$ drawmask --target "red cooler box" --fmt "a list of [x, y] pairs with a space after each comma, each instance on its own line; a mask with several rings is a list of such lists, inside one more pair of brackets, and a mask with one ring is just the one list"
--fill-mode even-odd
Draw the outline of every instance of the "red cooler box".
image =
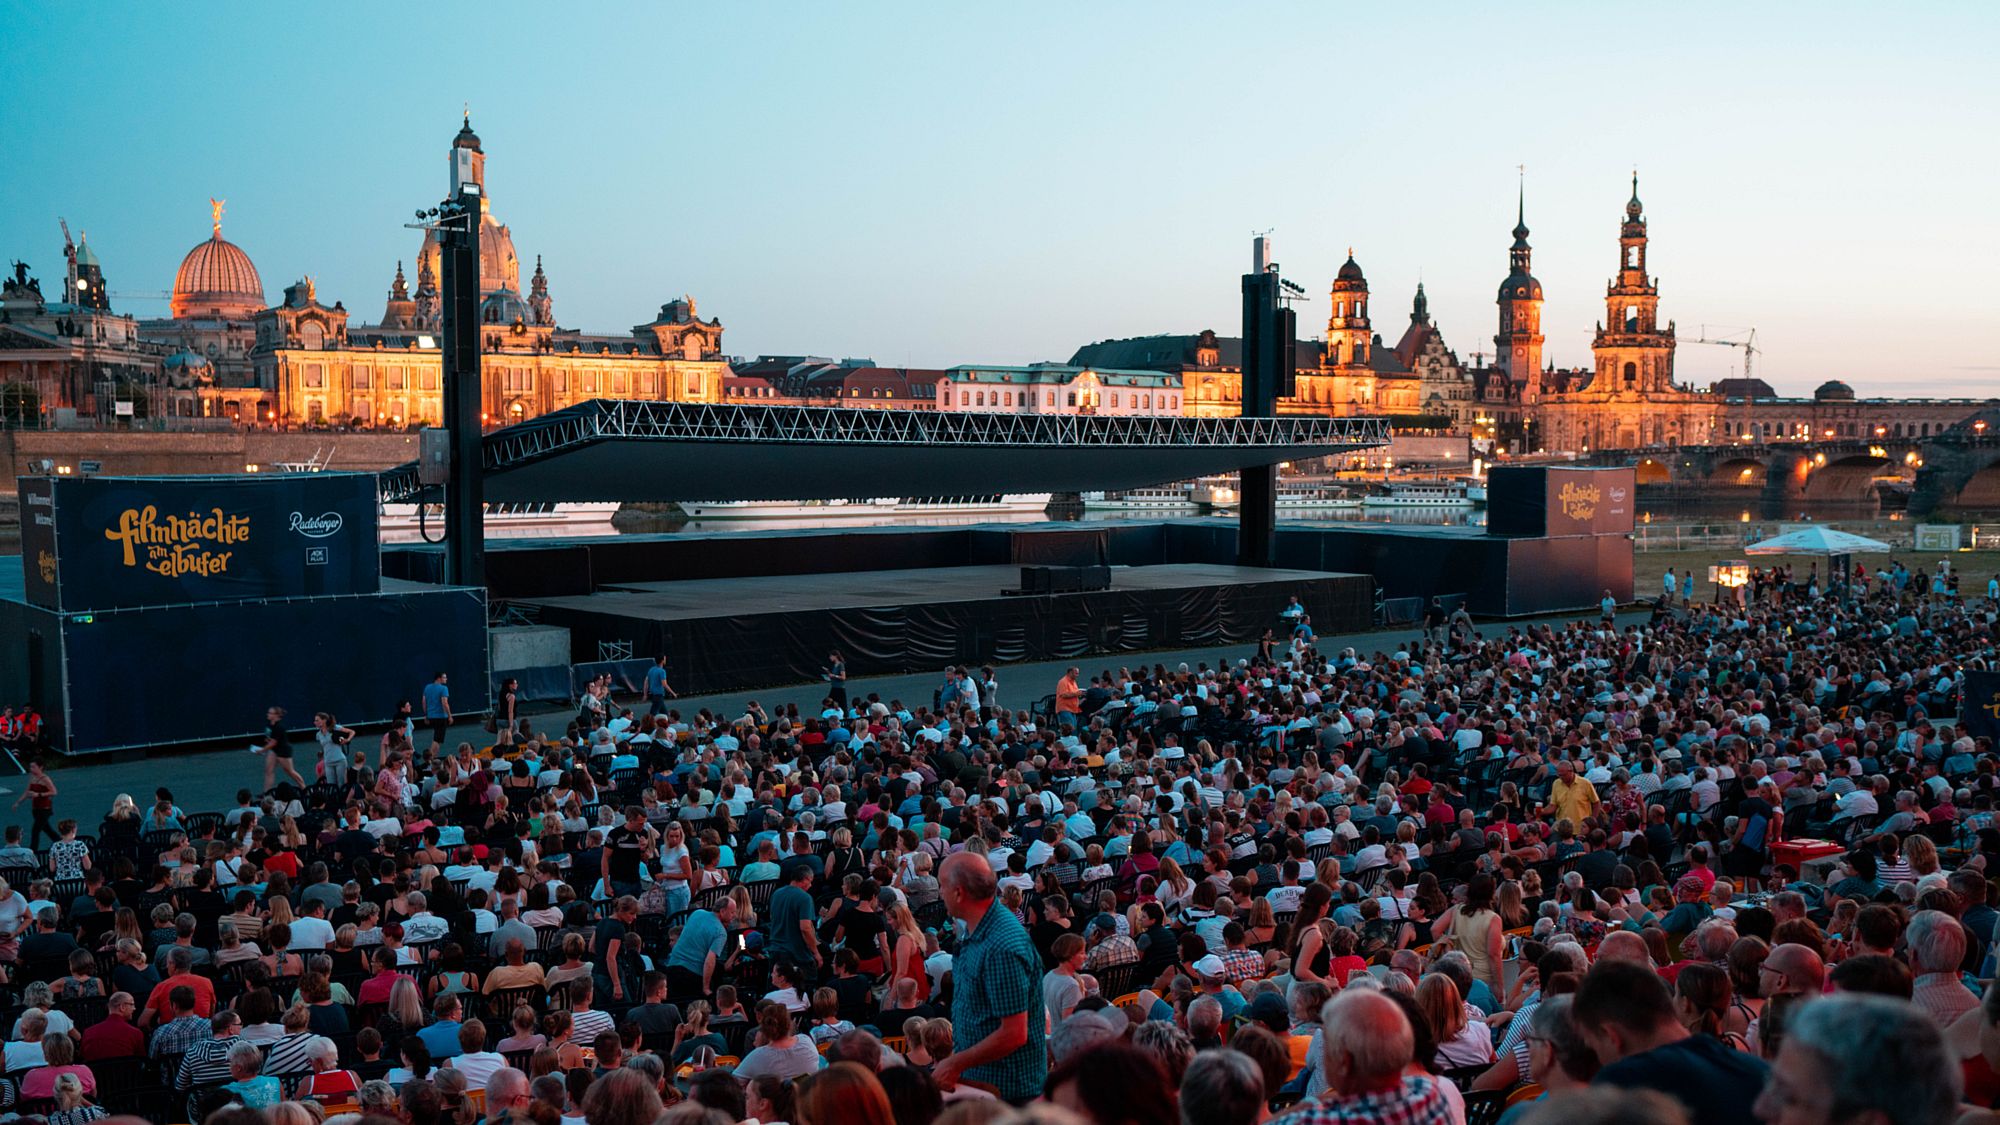
[[1789, 865], [1803, 874], [1807, 862], [1816, 859], [1843, 854], [1847, 851], [1846, 847], [1835, 842], [1815, 839], [1800, 838], [1775, 843], [1770, 847], [1773, 865]]

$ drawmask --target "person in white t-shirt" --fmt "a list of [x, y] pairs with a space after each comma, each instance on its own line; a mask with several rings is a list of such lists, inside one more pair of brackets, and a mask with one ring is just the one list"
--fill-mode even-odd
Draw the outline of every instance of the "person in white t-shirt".
[[302, 912], [291, 922], [291, 939], [288, 948], [296, 952], [324, 950], [333, 941], [334, 929], [325, 916], [327, 910], [323, 900], [307, 899], [302, 906]]

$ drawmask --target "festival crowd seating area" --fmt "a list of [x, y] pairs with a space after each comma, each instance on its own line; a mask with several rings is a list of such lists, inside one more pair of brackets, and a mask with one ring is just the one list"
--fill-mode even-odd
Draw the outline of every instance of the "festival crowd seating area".
[[574, 717], [525, 719], [474, 744], [438, 745], [410, 724], [351, 745], [345, 781], [243, 793], [229, 810], [180, 809], [170, 792], [11, 825], [0, 853], [0, 961], [5, 970], [4, 1112], [64, 1125], [110, 1117], [226, 1124], [739, 1121], [849, 1124], [1365, 1122], [1426, 1123], [1984, 1121], [2000, 1096], [2000, 990], [1996, 990], [1997, 758], [1964, 683], [1994, 669], [1997, 605], [1890, 580], [1837, 599], [1774, 586], [1744, 606], [1658, 605], [1644, 625], [1435, 626], [1388, 652], [1318, 651], [1307, 633], [1241, 662], [1112, 666], [1011, 693], [987, 670], [946, 669], [930, 699], [830, 696], [822, 711], [679, 712], [658, 698], [623, 707], [595, 684]]

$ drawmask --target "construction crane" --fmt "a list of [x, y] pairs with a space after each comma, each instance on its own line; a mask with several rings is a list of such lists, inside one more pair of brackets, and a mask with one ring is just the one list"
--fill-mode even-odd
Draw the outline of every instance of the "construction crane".
[[1754, 441], [1762, 436], [1754, 432], [1750, 417], [1750, 401], [1754, 397], [1748, 385], [1753, 376], [1753, 358], [1759, 351], [1756, 345], [1756, 331], [1755, 327], [1744, 329], [1718, 328], [1718, 337], [1740, 335], [1741, 339], [1710, 338], [1707, 325], [1702, 325], [1698, 337], [1684, 342], [1733, 347], [1743, 349], [1743, 375], [1746, 393], [1737, 397], [1741, 405], [1739, 416], [1729, 427], [1732, 437], [1747, 437]]
[[1752, 366], [1753, 356], [1761, 351], [1756, 345], [1756, 329], [1718, 328], [1718, 335], [1742, 336], [1742, 339], [1708, 338], [1708, 326], [1703, 325], [1697, 338], [1681, 341], [1687, 343], [1714, 345], [1734, 347], [1743, 349], [1744, 360], [1743, 367], [1743, 377], [1747, 380], [1753, 376]]

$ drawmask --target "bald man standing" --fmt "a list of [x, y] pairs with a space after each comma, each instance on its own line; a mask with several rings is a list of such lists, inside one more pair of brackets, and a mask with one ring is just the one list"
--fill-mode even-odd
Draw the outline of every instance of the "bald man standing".
[[1000, 1097], [1018, 1106], [1038, 1096], [1046, 1075], [1045, 1026], [1041, 988], [1041, 958], [1025, 928], [1011, 911], [996, 904], [997, 880], [986, 858], [968, 852], [950, 855], [939, 869], [939, 893], [949, 914], [964, 924], [965, 934], [953, 959], [954, 996], [951, 1016], [954, 1052], [938, 1062], [931, 1074], [941, 1088], [951, 1089], [960, 1077], [995, 1087]]
[[1363, 1122], [1393, 1122], [1397, 1125], [1448, 1125], [1456, 1119], [1439, 1079], [1420, 1071], [1411, 1073], [1415, 1047], [1415, 1033], [1402, 1007], [1378, 989], [1349, 986], [1322, 1008], [1322, 1062], [1328, 1087], [1320, 1096], [1276, 1120], [1286, 1125], [1352, 1125]]

